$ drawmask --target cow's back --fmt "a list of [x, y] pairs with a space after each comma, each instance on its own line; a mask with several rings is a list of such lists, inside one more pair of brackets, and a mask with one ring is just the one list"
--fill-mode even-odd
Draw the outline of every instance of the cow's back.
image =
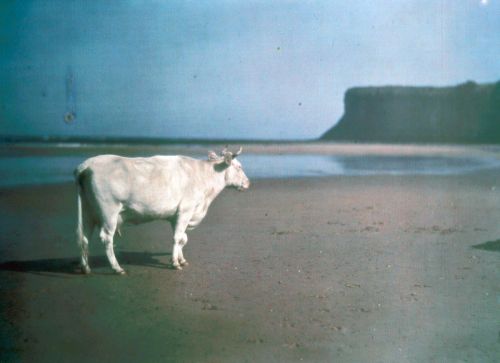
[[87, 203], [92, 210], [92, 214], [105, 215], [119, 211], [125, 220], [137, 218], [148, 219], [167, 217], [175, 212], [189, 184], [189, 176], [186, 171], [186, 158], [177, 156], [157, 156], [146, 158], [130, 158], [113, 155], [100, 155], [87, 160], [78, 167], [77, 171]]

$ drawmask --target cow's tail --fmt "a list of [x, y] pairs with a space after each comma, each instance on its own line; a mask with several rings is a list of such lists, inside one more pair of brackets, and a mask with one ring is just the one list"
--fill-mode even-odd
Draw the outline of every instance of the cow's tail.
[[82, 210], [81, 191], [81, 187], [79, 183], [78, 182], [77, 203], [77, 230], [76, 228], [77, 241], [80, 246], [82, 245], [83, 237], [83, 225]]
[[90, 163], [87, 159], [87, 161], [81, 164], [76, 168], [74, 172], [75, 180], [77, 188], [77, 197], [78, 219], [76, 232], [77, 238], [77, 242], [81, 250], [81, 266], [82, 272], [86, 274], [90, 273], [90, 268], [88, 262], [88, 245], [89, 239], [91, 235], [91, 231], [87, 228], [85, 228], [89, 222], [84, 220], [82, 200], [85, 196], [84, 191], [84, 185], [83, 180], [85, 176], [89, 170]]
[[83, 230], [82, 195], [83, 190], [82, 185], [82, 178], [85, 171], [88, 167], [88, 163], [84, 162], [77, 167], [74, 172], [75, 181], [77, 188], [77, 228], [76, 230], [77, 242], [79, 246], [83, 245], [84, 234]]

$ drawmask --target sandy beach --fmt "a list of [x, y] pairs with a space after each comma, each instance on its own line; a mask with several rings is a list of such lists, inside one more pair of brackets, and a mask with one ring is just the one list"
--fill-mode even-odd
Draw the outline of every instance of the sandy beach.
[[0, 226], [1, 362], [337, 362], [492, 362], [500, 360], [500, 263], [500, 174], [498, 170], [467, 175], [441, 176], [380, 176], [313, 178], [286, 180], [255, 180], [248, 192], [225, 191], [213, 204], [201, 226], [192, 233], [184, 254], [191, 264], [181, 272], [168, 269], [172, 235], [169, 225], [159, 222], [123, 229], [123, 236], [115, 239], [119, 260], [128, 273], [125, 277], [112, 274], [102, 246], [95, 238], [91, 243], [91, 276], [78, 274], [74, 232], [76, 223], [76, 196], [73, 184], [4, 189], [0, 191]]
[[[0, 363], [500, 363], [500, 0], [392, 1], [157, 1], [0, 0], [0, 173]], [[177, 228], [175, 251], [171, 223]], [[95, 226], [88, 251], [85, 241]]]

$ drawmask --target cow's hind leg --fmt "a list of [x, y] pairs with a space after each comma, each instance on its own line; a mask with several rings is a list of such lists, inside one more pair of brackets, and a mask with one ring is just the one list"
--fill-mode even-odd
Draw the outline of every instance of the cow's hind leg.
[[111, 232], [105, 228], [101, 228], [100, 234], [99, 235], [102, 242], [105, 246], [107, 258], [112, 268], [116, 273], [121, 274], [125, 274], [124, 269], [119, 265], [114, 253], [113, 238], [114, 232], [115, 231]]
[[92, 271], [89, 266], [89, 240], [91, 239], [93, 230], [94, 230], [94, 226], [93, 222], [92, 222], [87, 219], [83, 219], [83, 226], [82, 235], [78, 237], [78, 242], [80, 246], [81, 250], [81, 269], [84, 274], [88, 274]]
[[107, 258], [112, 268], [116, 273], [121, 274], [125, 274], [124, 269], [119, 265], [114, 253], [113, 238], [116, 230], [117, 224], [117, 216], [111, 220], [107, 222], [103, 223], [103, 224], [100, 230], [99, 236], [102, 242], [105, 246]]

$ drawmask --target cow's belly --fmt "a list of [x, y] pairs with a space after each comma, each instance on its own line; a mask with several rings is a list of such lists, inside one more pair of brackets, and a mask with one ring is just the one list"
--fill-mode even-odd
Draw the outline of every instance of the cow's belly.
[[123, 207], [121, 213], [120, 211], [120, 216], [122, 223], [133, 224], [139, 224], [161, 219], [167, 219], [175, 215], [176, 211], [175, 207], [167, 208], [169, 207], [156, 208], [152, 208], [152, 206], [136, 205], [129, 205]]
[[120, 213], [120, 215], [121, 223], [130, 224], [139, 224], [146, 223], [151, 221], [160, 219], [160, 218], [154, 215], [148, 215], [137, 213], [133, 211], [129, 210], [125, 210]]

